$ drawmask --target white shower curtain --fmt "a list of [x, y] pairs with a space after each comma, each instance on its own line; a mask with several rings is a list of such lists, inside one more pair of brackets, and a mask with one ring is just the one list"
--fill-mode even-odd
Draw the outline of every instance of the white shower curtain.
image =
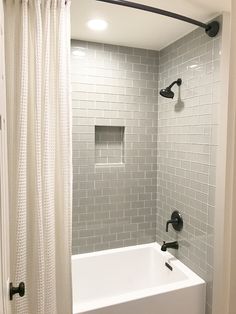
[[10, 205], [11, 259], [11, 280], [17, 286], [22, 280], [26, 285], [26, 294], [23, 298], [15, 297], [13, 303], [13, 313], [26, 314], [68, 314], [72, 313], [71, 288], [71, 195], [72, 191], [71, 130], [70, 83], [69, 74], [70, 52], [70, 2], [66, 0], [5, 0], [6, 64], [8, 137]]

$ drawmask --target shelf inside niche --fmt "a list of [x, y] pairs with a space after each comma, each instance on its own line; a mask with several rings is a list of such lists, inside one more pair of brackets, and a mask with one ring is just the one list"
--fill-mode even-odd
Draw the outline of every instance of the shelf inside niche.
[[115, 166], [124, 165], [124, 126], [95, 126], [95, 162], [97, 166]]

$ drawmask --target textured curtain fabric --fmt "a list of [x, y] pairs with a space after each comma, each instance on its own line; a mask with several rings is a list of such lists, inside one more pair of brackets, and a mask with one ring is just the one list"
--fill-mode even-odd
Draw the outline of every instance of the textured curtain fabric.
[[11, 261], [11, 281], [17, 286], [22, 280], [26, 285], [26, 295], [22, 298], [15, 296], [13, 303], [13, 313], [26, 314], [68, 314], [72, 313], [71, 272], [71, 216], [72, 208], [71, 204], [72, 182], [71, 131], [70, 74], [69, 70], [70, 58], [70, 2], [63, 0], [5, 0], [4, 7], [5, 18], [7, 103], [10, 205]]

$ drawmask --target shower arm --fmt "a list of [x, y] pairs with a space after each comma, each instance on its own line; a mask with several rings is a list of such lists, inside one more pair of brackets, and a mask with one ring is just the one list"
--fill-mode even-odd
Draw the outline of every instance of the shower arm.
[[185, 16], [175, 13], [157, 8], [141, 4], [128, 1], [124, 0], [96, 0], [96, 1], [123, 6], [132, 8], [145, 11], [154, 13], [166, 16], [186, 22], [197, 26], [205, 29], [206, 34], [210, 37], [214, 37], [218, 34], [220, 26], [219, 27], [219, 22], [215, 21], [213, 21], [207, 24], [201, 22]]
[[174, 85], [178, 83], [177, 81], [173, 81], [175, 82], [171, 83], [171, 85], [167, 87], [167, 89], [171, 89]]
[[170, 85], [166, 88], [171, 89], [176, 83], [179, 87], [182, 83], [182, 79], [179, 78], [179, 79], [170, 84]]

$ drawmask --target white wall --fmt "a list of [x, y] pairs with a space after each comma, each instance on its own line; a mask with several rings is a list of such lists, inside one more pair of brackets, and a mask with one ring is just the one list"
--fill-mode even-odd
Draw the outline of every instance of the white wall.
[[235, 119], [236, 115], [236, 62], [235, 58], [236, 54], [236, 39], [235, 35], [236, 27], [236, 2], [232, 0], [231, 30], [230, 62], [230, 72], [229, 95], [229, 108], [228, 131], [228, 162], [227, 166], [228, 170], [228, 175], [226, 185], [226, 192], [228, 188], [229, 190], [231, 203], [226, 208], [227, 222], [226, 231], [228, 231], [229, 236], [225, 242], [229, 241], [229, 250], [228, 254], [229, 258], [229, 264], [226, 263], [226, 267], [229, 266], [228, 281], [228, 287], [227, 291], [229, 291], [228, 298], [229, 299], [225, 301], [228, 305], [226, 310], [228, 314], [235, 314], [236, 308], [236, 267], [236, 230], [235, 226], [236, 212], [235, 208], [236, 204], [236, 147], [235, 143], [236, 133], [236, 123]]
[[[228, 14], [224, 14], [224, 29], [222, 47], [222, 66], [221, 75], [224, 83], [222, 86], [222, 97], [219, 118], [220, 123], [219, 136], [220, 141], [219, 146], [217, 170], [216, 216], [215, 225], [217, 230], [215, 240], [215, 270], [214, 283], [213, 314], [235, 314], [236, 304], [236, 271], [235, 267], [236, 263], [236, 232], [235, 225], [236, 213], [235, 209], [236, 199], [236, 147], [235, 143], [236, 133], [236, 63], [235, 59], [236, 51], [236, 39], [235, 35], [236, 27], [236, 3], [232, 0], [231, 21]], [[230, 21], [231, 23], [231, 35], [230, 32]]]
[[9, 252], [9, 233], [8, 226], [9, 228], [8, 213], [8, 191], [7, 168], [7, 155], [6, 132], [6, 120], [5, 81], [5, 67], [4, 44], [4, 19], [3, 4], [2, 0], [0, 0], [0, 313], [10, 314], [9, 289], [9, 277], [10, 273], [9, 268], [10, 263]]

